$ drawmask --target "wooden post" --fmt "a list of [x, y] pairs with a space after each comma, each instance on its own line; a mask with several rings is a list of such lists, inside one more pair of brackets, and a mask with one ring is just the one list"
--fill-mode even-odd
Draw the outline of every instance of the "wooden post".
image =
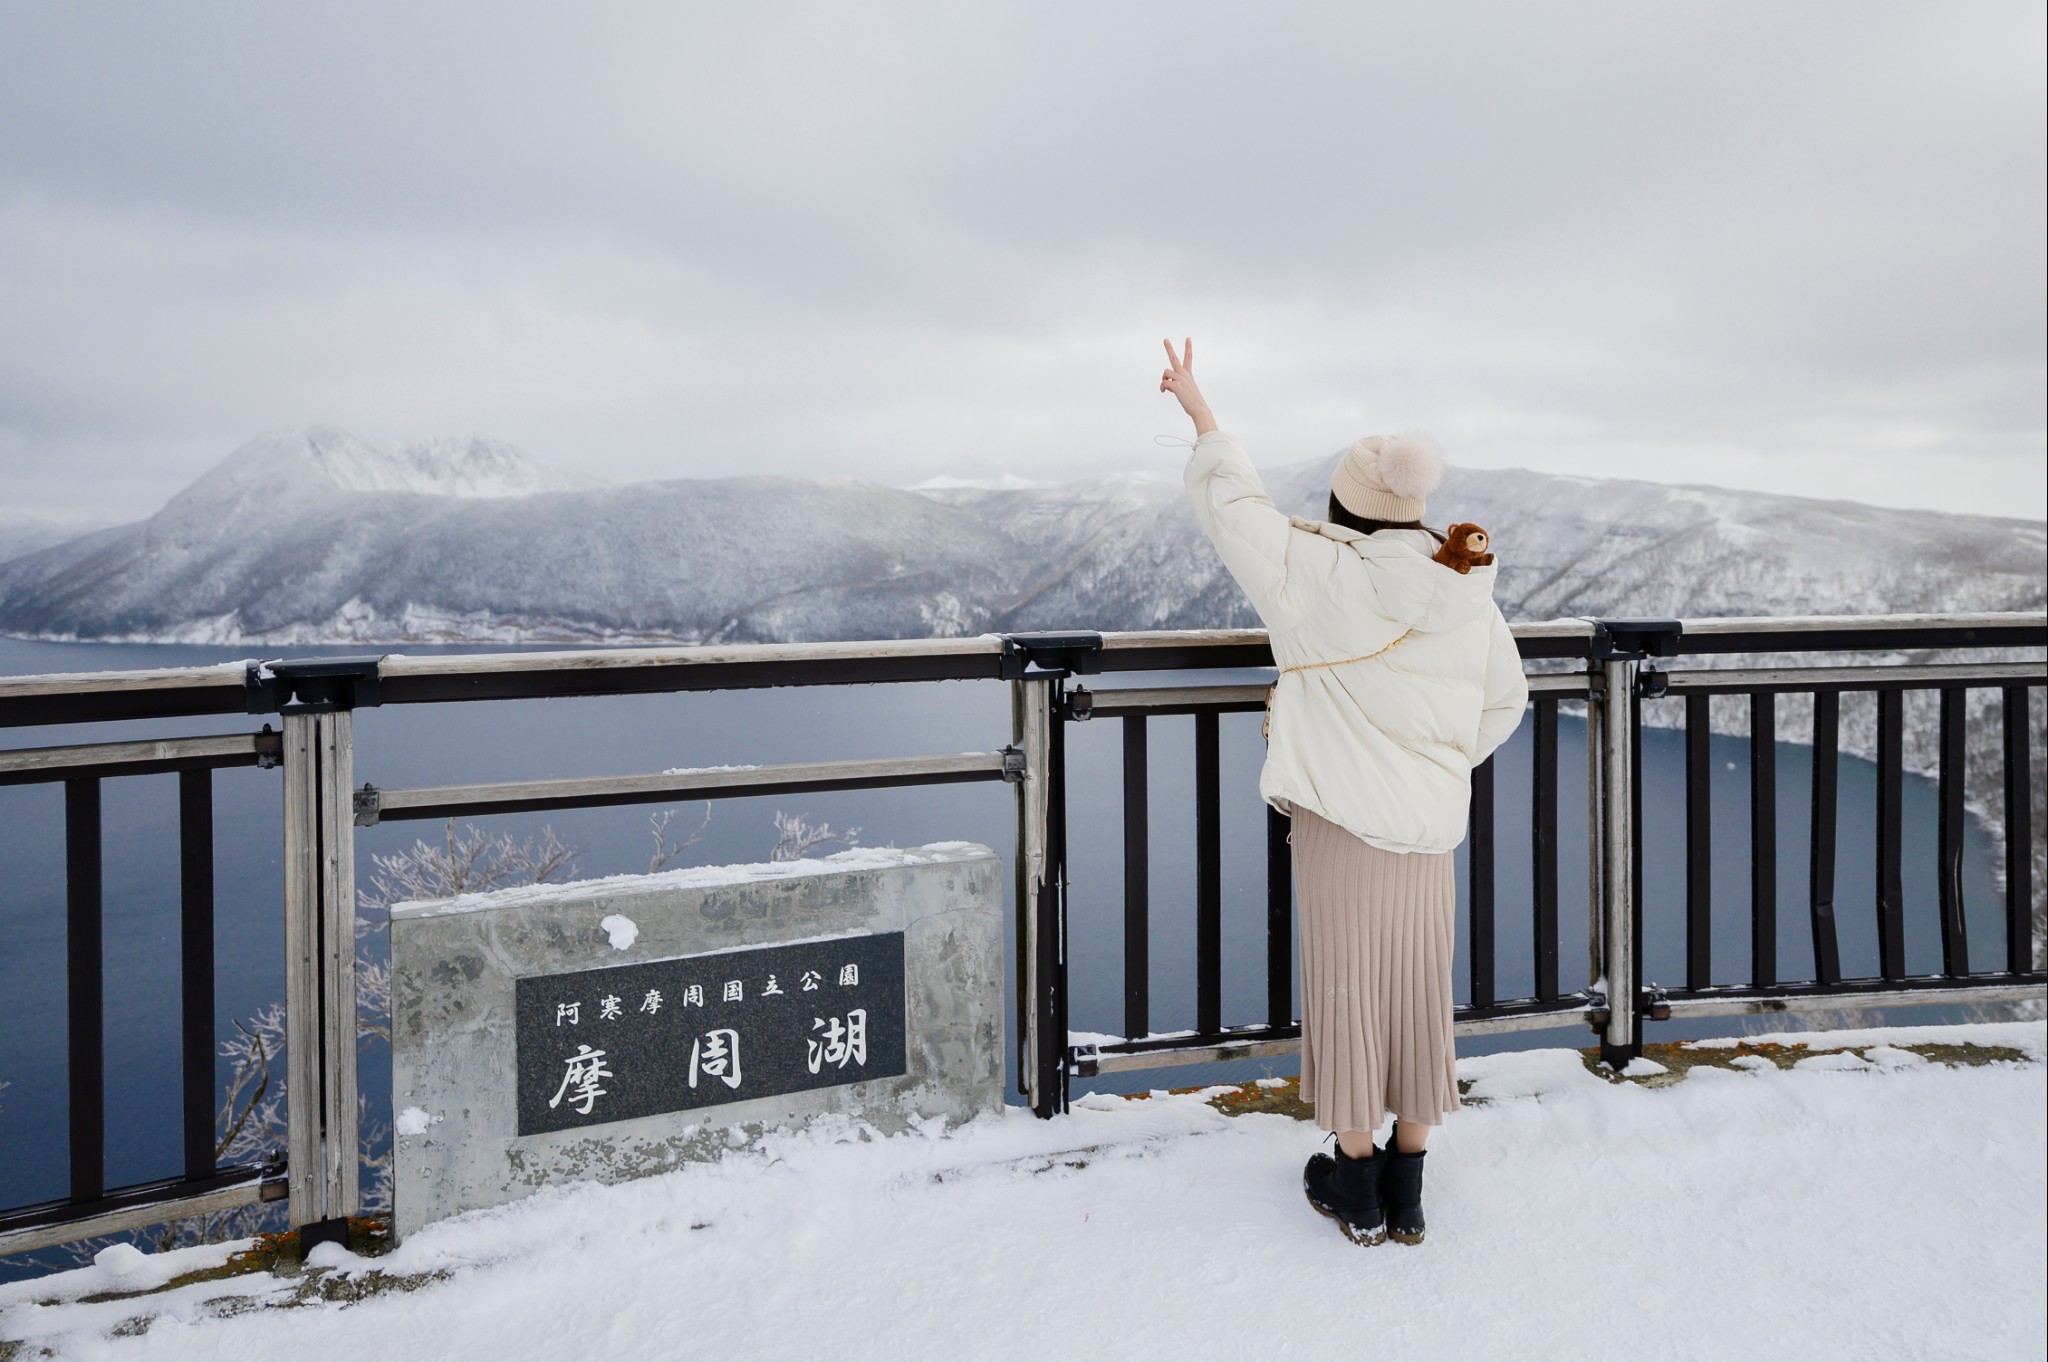
[[285, 965], [287, 1145], [289, 1220], [295, 1227], [325, 1219], [323, 1184], [319, 1176], [321, 1139], [319, 1064], [320, 1039], [317, 715], [284, 718], [283, 791], [283, 859], [285, 915]]
[[1034, 679], [1013, 682], [1013, 741], [1026, 757], [1023, 778], [1017, 782], [1018, 838], [1016, 905], [1020, 926], [1018, 976], [1023, 1042], [1019, 1052], [1020, 1081], [1032, 1110], [1043, 1118], [1056, 1114], [1060, 1104], [1058, 1073], [1066, 1037], [1049, 1034], [1056, 1013], [1050, 997], [1058, 942], [1057, 891], [1050, 854], [1050, 748], [1054, 681]]
[[350, 1217], [360, 1211], [359, 1147], [358, 1024], [356, 977], [356, 928], [352, 800], [353, 772], [352, 713], [341, 711], [321, 716], [322, 752], [321, 836], [324, 1076], [323, 1120], [327, 1134], [323, 1166], [329, 1219]]
[[352, 782], [352, 716], [346, 711], [284, 715], [284, 839], [289, 1217], [304, 1246], [345, 1238], [345, 1220], [359, 1210], [357, 1091]]

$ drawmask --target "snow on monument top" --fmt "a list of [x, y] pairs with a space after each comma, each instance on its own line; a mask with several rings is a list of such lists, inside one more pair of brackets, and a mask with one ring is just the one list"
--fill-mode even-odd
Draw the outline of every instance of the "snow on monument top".
[[582, 880], [529, 884], [442, 899], [403, 901], [390, 909], [393, 919], [413, 919], [519, 906], [542, 900], [559, 903], [576, 899], [615, 897], [621, 894], [707, 888], [713, 886], [978, 859], [995, 855], [988, 846], [964, 841], [940, 841], [912, 848], [855, 848], [823, 857], [776, 862], [690, 867], [650, 874], [626, 874]]

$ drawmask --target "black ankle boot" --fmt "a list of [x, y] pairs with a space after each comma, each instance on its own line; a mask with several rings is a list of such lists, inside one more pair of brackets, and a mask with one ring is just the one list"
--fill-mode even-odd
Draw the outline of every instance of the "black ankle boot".
[[1380, 1188], [1391, 1237], [1404, 1244], [1420, 1244], [1424, 1239], [1425, 1223], [1421, 1205], [1423, 1169], [1426, 1152], [1400, 1153], [1392, 1139], [1380, 1158], [1384, 1165]]
[[1311, 1207], [1334, 1220], [1346, 1237], [1361, 1245], [1377, 1245], [1386, 1238], [1387, 1222], [1381, 1207], [1380, 1180], [1387, 1157], [1378, 1151], [1365, 1158], [1351, 1158], [1338, 1144], [1334, 1155], [1319, 1153], [1312, 1155], [1304, 1169], [1304, 1190]]

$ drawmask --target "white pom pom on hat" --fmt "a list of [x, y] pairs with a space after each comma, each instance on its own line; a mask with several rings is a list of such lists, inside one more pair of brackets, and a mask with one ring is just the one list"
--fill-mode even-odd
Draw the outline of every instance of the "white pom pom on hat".
[[1441, 485], [1444, 469], [1442, 455], [1432, 442], [1420, 435], [1399, 435], [1382, 440], [1379, 458], [1379, 477], [1389, 491], [1400, 498], [1423, 501]]
[[1365, 437], [1353, 443], [1340, 461], [1333, 477], [1332, 490], [1342, 507], [1361, 518], [1399, 522], [1421, 519], [1426, 509], [1426, 498], [1441, 485], [1445, 466], [1441, 452], [1430, 438], [1417, 432], [1397, 435]]

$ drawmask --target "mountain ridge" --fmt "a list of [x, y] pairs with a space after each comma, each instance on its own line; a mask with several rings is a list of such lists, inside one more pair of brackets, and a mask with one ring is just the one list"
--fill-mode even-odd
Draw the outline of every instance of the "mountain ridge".
[[[1009, 629], [1246, 627], [1258, 621], [1194, 522], [1177, 482], [1131, 477], [1024, 486], [1021, 479], [937, 480], [906, 489], [851, 478], [727, 477], [607, 484], [549, 468], [505, 444], [480, 438], [419, 442], [390, 453], [337, 428], [312, 426], [270, 432], [244, 443], [150, 516], [0, 562], [0, 632], [48, 639], [273, 644], [487, 641], [708, 642], [945, 636]], [[1512, 619], [1591, 614], [1745, 615], [2042, 608], [2048, 523], [1897, 509], [1690, 485], [1595, 479], [1525, 470], [1452, 468], [1433, 502], [1441, 517], [1486, 524], [1503, 555], [1497, 596]], [[1276, 505], [1312, 519], [1322, 516], [1336, 453], [1267, 470]]]

